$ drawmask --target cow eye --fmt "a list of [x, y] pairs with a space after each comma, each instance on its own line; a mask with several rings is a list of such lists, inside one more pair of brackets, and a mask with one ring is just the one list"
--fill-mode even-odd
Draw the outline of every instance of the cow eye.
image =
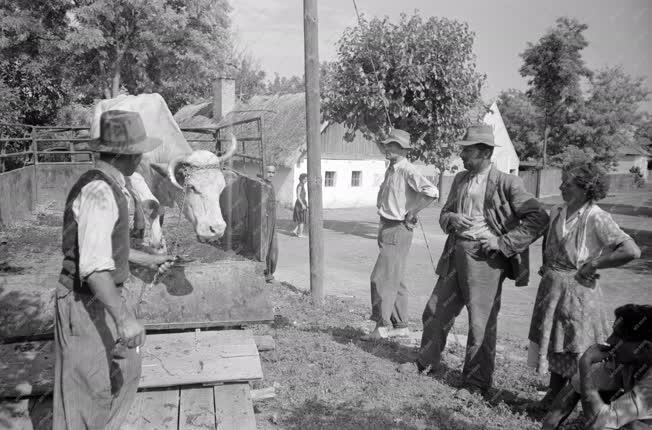
[[193, 185], [189, 185], [189, 190], [194, 193], [198, 193], [198, 192], [197, 188]]

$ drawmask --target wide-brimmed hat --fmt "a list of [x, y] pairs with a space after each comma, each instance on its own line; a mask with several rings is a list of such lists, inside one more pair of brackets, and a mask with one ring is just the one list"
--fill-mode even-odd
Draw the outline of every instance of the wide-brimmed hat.
[[101, 114], [100, 121], [100, 136], [99, 138], [89, 142], [89, 148], [93, 151], [116, 154], [142, 154], [151, 151], [157, 147], [163, 142], [160, 139], [147, 136], [143, 122], [140, 116], [137, 112], [124, 111], [120, 110], [109, 110]]
[[476, 125], [468, 127], [468, 128], [463, 140], [455, 142], [455, 144], [463, 146], [468, 146], [482, 143], [483, 144], [493, 147], [498, 147], [501, 145], [495, 144], [494, 139], [493, 128], [488, 125]]
[[381, 142], [384, 145], [395, 142], [399, 144], [402, 148], [406, 149], [410, 149], [412, 146], [410, 140], [410, 134], [404, 130], [396, 129], [391, 129], [389, 136], [385, 140]]

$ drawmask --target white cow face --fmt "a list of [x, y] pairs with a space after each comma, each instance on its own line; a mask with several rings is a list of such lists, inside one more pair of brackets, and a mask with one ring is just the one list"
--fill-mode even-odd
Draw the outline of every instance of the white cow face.
[[213, 242], [222, 237], [226, 228], [226, 224], [221, 213], [220, 196], [226, 185], [225, 178], [220, 166], [222, 159], [209, 151], [198, 150], [184, 157], [174, 160], [164, 168], [160, 165], [152, 164], [156, 172], [166, 177], [177, 190], [176, 197], [177, 204], [183, 207], [183, 214], [193, 225], [198, 241], [203, 242]]

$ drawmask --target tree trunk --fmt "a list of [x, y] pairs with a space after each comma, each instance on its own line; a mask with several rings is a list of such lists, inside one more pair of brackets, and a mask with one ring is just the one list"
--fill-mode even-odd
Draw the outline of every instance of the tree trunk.
[[115, 70], [112, 79], [111, 97], [114, 98], [118, 96], [120, 90], [121, 80], [121, 68], [120, 64], [116, 64]]
[[443, 186], [444, 174], [444, 170], [443, 168], [439, 168], [439, 177], [437, 186], [438, 188], [439, 194], [438, 201], [441, 202], [443, 197]]

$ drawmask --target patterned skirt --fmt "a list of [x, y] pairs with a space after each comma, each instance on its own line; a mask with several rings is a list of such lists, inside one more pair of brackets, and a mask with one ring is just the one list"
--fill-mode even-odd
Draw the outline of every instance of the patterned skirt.
[[529, 332], [530, 345], [528, 352], [528, 365], [535, 367], [540, 374], [546, 374], [548, 370], [566, 377], [570, 377], [576, 372], [578, 359], [590, 345], [605, 341], [609, 333], [609, 326], [602, 304], [603, 298], [600, 286], [596, 283], [595, 288], [589, 288], [582, 285], [574, 279], [575, 271], [563, 271], [546, 269], [538, 289]]
[[297, 200], [295, 203], [293, 213], [293, 221], [297, 223], [301, 223], [305, 224], [307, 221], [307, 209], [304, 209], [300, 202]]

